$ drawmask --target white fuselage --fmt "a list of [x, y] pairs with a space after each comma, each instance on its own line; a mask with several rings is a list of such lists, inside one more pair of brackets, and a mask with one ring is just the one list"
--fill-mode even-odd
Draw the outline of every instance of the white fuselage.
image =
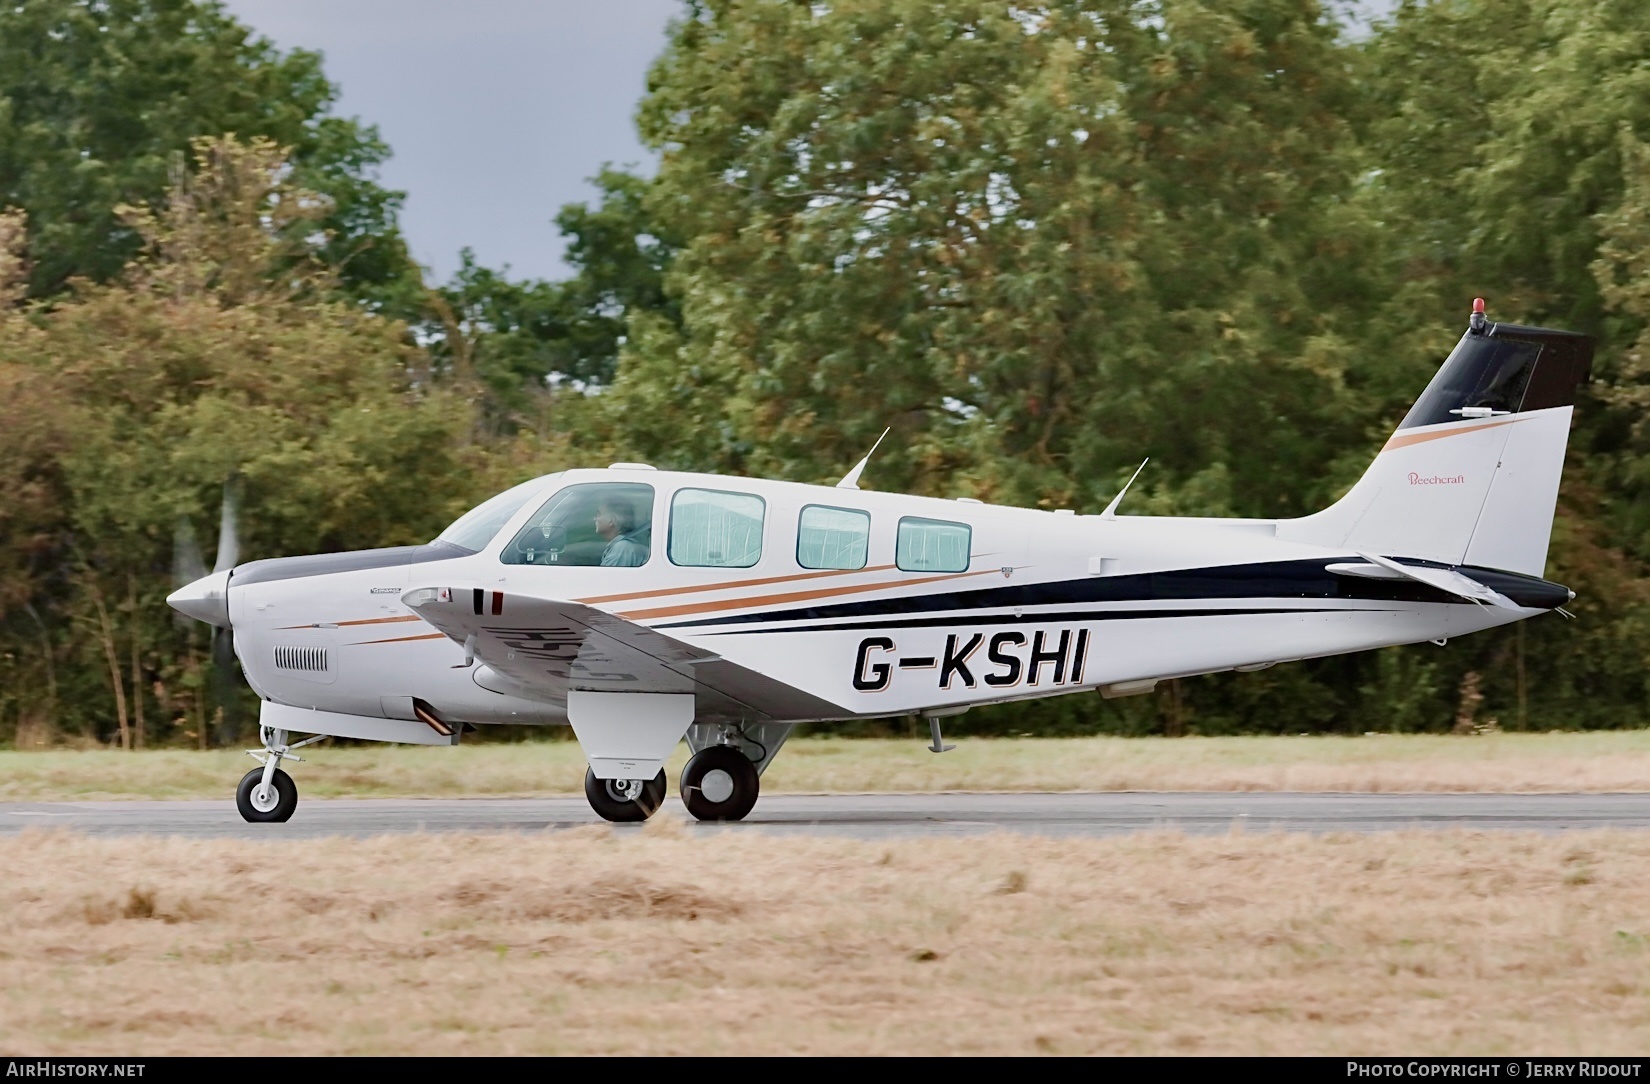
[[[790, 483], [638, 469], [574, 470], [550, 477], [479, 553], [354, 570], [230, 582], [228, 611], [247, 680], [266, 701], [358, 716], [407, 719], [411, 700], [424, 701], [444, 719], [481, 723], [565, 723], [565, 700], [528, 695], [483, 664], [467, 665], [463, 646], [425, 623], [401, 599], [412, 589], [439, 586], [575, 601], [624, 618], [807, 693], [819, 702], [808, 719], [841, 719], [955, 711], [973, 705], [1084, 690], [1137, 691], [1151, 681], [1458, 636], [1542, 612], [1485, 606], [1388, 582], [1332, 576], [1324, 566], [1359, 559], [1344, 549], [1281, 539], [1275, 521], [1090, 516]], [[538, 508], [562, 487], [594, 482], [644, 483], [653, 487], [651, 555], [640, 567], [505, 564], [500, 553]], [[760, 555], [749, 567], [687, 567], [669, 559], [672, 498], [683, 487], [754, 496], [763, 502]], [[808, 505], [868, 513], [870, 525], [863, 569], [807, 569], [798, 562], [798, 517]], [[907, 516], [968, 527], [968, 552], [961, 572], [898, 568], [896, 533]]]

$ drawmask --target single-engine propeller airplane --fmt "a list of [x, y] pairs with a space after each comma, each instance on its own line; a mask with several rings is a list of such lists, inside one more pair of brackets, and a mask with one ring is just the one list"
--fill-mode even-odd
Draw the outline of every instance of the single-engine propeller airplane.
[[646, 820], [666, 797], [665, 761], [684, 736], [692, 753], [677, 783], [684, 806], [699, 820], [741, 820], [757, 801], [761, 778], [795, 724], [906, 715], [928, 720], [935, 752], [944, 751], [939, 720], [978, 705], [1097, 690], [1106, 698], [1146, 692], [1167, 679], [1454, 637], [1560, 609], [1574, 593], [1542, 578], [1576, 389], [1590, 374], [1593, 346], [1582, 334], [1489, 322], [1478, 299], [1465, 334], [1358, 483], [1326, 511], [1290, 520], [1118, 516], [1118, 498], [1097, 516], [858, 490], [868, 455], [835, 487], [668, 471], [627, 463], [538, 477], [479, 504], [427, 545], [263, 560], [218, 569], [169, 596], [174, 609], [232, 633], [234, 651], [261, 704], [259, 766], [240, 782], [236, 804], [247, 821], [286, 821], [298, 794], [281, 762], [322, 736], [449, 746], [477, 724], [570, 724], [588, 762], [584, 789], [594, 811], [610, 821]]

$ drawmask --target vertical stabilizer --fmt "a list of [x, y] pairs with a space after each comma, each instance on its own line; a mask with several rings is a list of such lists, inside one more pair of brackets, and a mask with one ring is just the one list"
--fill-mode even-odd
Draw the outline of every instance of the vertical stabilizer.
[[1492, 568], [1539, 576], [1543, 574], [1576, 390], [1589, 376], [1593, 349], [1587, 337], [1575, 333], [1487, 322], [1477, 301], [1472, 325], [1359, 482], [1335, 505], [1314, 515], [1278, 523], [1279, 538], [1359, 551]]

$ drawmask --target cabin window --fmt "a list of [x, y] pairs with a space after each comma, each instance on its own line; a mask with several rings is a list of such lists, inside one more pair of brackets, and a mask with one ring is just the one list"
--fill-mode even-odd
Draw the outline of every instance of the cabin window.
[[633, 567], [645, 564], [651, 555], [651, 520], [654, 497], [653, 486], [634, 483], [591, 483], [569, 486], [556, 493], [527, 523], [500, 555], [503, 563], [528, 565]]
[[668, 551], [671, 562], [679, 566], [741, 568], [754, 566], [761, 557], [765, 502], [755, 495], [700, 489], [684, 489], [677, 492], [672, 502]]
[[865, 512], [825, 506], [809, 505], [800, 513], [797, 542], [797, 560], [800, 567], [812, 569], [851, 570], [863, 569], [867, 562], [870, 516]]
[[962, 572], [967, 570], [970, 556], [971, 528], [966, 524], [909, 517], [899, 521], [896, 550], [896, 565], [900, 570], [932, 572]]

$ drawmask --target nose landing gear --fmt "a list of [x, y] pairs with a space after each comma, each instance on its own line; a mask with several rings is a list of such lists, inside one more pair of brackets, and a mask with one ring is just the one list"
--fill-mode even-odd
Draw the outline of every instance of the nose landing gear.
[[285, 822], [290, 818], [297, 804], [297, 789], [291, 777], [283, 771], [276, 769], [269, 773], [270, 777], [266, 783], [264, 768], [254, 768], [242, 778], [236, 792], [236, 806], [245, 821], [252, 822]]
[[297, 804], [297, 788], [290, 776], [278, 768], [282, 759], [302, 761], [293, 751], [321, 740], [327, 735], [316, 735], [297, 743], [288, 745], [288, 731], [260, 726], [260, 737], [264, 744], [263, 750], [248, 750], [248, 754], [258, 760], [262, 766], [247, 773], [237, 787], [236, 806], [245, 821], [257, 823], [285, 822], [290, 818]]

